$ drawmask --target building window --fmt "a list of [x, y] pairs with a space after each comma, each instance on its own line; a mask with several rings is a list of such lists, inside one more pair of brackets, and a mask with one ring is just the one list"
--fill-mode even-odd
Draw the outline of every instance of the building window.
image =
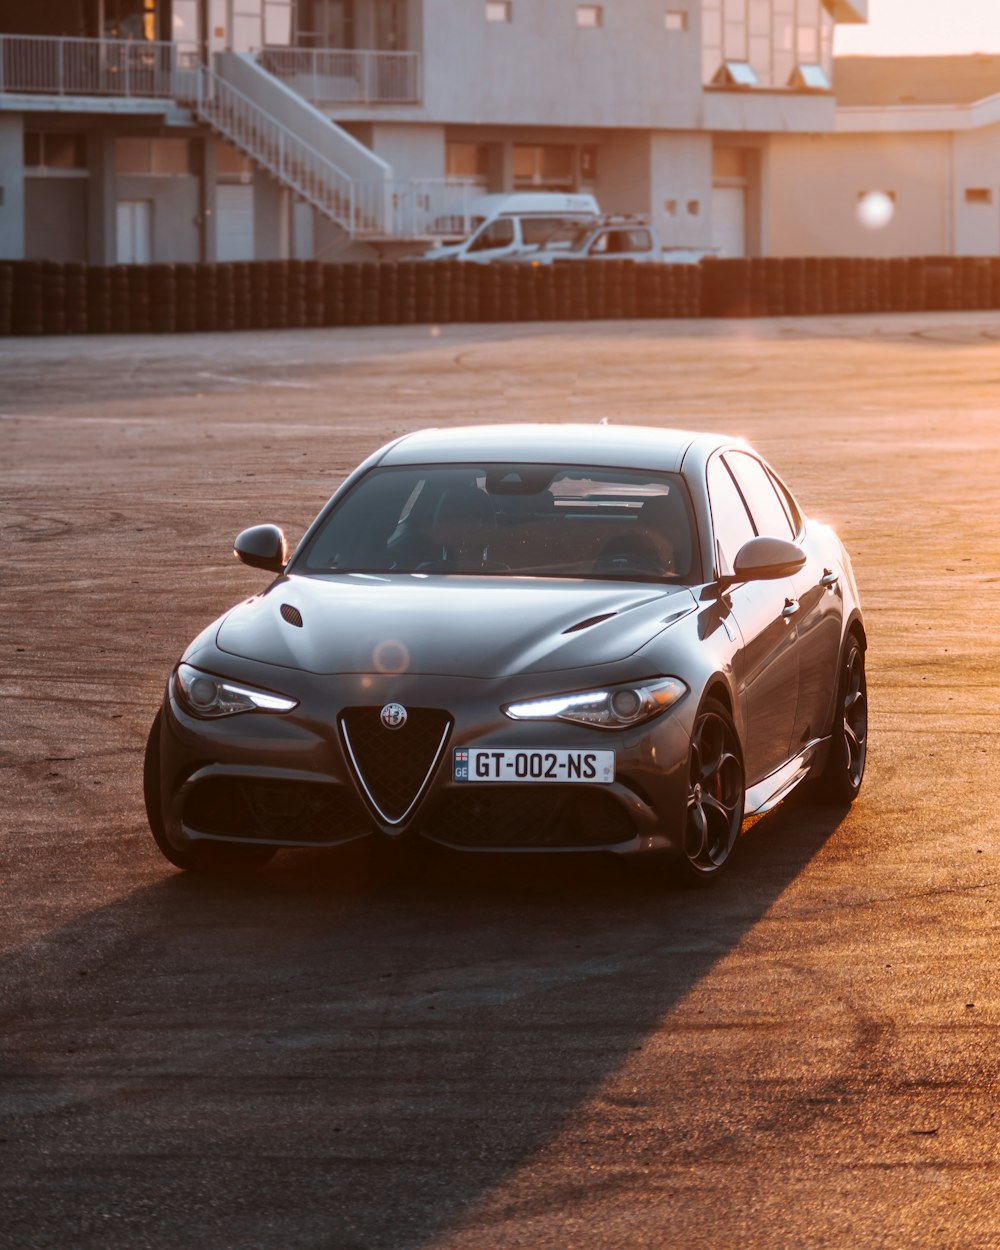
[[803, 64], [796, 67], [789, 81], [789, 86], [802, 90], [819, 91], [829, 91], [832, 87], [823, 68], [817, 64]]
[[664, 16], [664, 24], [666, 31], [674, 33], [686, 32], [688, 28], [688, 13], [684, 11], [667, 10]]
[[510, 23], [512, 19], [512, 4], [507, 0], [487, 0], [485, 7], [485, 15], [488, 22]]
[[579, 157], [579, 172], [580, 180], [584, 182], [595, 182], [597, 175], [597, 147], [593, 145], [585, 145], [580, 148]]
[[355, 21], [353, 0], [299, 0], [294, 11], [296, 25], [294, 41], [298, 46], [349, 50], [354, 47], [354, 33]]
[[[719, 86], [759, 85], [771, 88], [823, 89], [811, 67], [817, 67], [828, 83], [832, 78], [834, 19], [825, 0], [703, 0], [702, 21], [703, 82]], [[749, 66], [755, 77], [752, 83], [735, 81], [722, 70], [727, 63]], [[803, 84], [803, 78], [814, 78], [813, 82]]]
[[115, 172], [124, 175], [162, 175], [171, 176], [191, 174], [191, 146], [189, 140], [180, 138], [118, 138], [115, 142]]
[[525, 145], [515, 144], [513, 150], [513, 171], [515, 187], [519, 189], [562, 190], [573, 187], [574, 178], [574, 147], [567, 145]]
[[471, 179], [485, 184], [488, 180], [489, 154], [488, 145], [469, 142], [458, 142], [448, 141], [445, 148], [446, 177], [453, 178]]
[[86, 147], [85, 135], [78, 133], [39, 132], [26, 131], [24, 135], [23, 154], [25, 167], [68, 170], [81, 170], [87, 168]]
[[252, 182], [254, 170], [253, 162], [241, 152], [230, 144], [220, 140], [215, 143], [215, 152], [216, 174], [220, 181], [247, 183]]
[[759, 80], [754, 70], [750, 64], [744, 61], [725, 61], [712, 80], [712, 85], [727, 87], [751, 87], [759, 85]]
[[686, 206], [688, 215], [696, 217], [700, 215], [701, 207], [700, 201], [696, 199], [689, 199]]
[[576, 24], [581, 27], [592, 28], [601, 27], [603, 23], [603, 6], [588, 4], [577, 5], [576, 14]]
[[993, 203], [993, 191], [989, 188], [965, 188], [965, 203], [972, 204], [989, 205]]

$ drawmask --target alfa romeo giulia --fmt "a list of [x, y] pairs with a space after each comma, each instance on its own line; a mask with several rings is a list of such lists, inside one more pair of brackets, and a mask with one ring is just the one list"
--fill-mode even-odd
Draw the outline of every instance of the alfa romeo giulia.
[[259, 524], [236, 537], [235, 556], [272, 576], [269, 585], [200, 632], [174, 667], [144, 757], [145, 798], [153, 837], [166, 859], [186, 871], [243, 872], [259, 868], [282, 847], [333, 847], [362, 838], [416, 847], [427, 841], [468, 852], [610, 852], [656, 860], [689, 885], [711, 882], [727, 869], [746, 817], [772, 807], [808, 778], [827, 796], [850, 802], [861, 788], [867, 753], [866, 636], [850, 557], [832, 529], [806, 517], [776, 472], [742, 440], [637, 426], [537, 424], [427, 430], [398, 438], [369, 457], [341, 484], [289, 557], [281, 529]]

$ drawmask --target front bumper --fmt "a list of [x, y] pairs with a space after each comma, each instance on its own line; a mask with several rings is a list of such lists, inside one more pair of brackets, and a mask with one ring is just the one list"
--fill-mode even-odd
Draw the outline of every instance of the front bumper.
[[[498, 711], [511, 697], [511, 685], [467, 679], [373, 675], [321, 676], [282, 671], [280, 688], [301, 700], [297, 709], [287, 714], [252, 713], [208, 721], [190, 717], [169, 691], [164, 703], [160, 760], [164, 826], [169, 839], [180, 851], [207, 840], [287, 847], [330, 847], [371, 836], [410, 841], [425, 839], [466, 852], [606, 852], [630, 855], [674, 849], [683, 827], [687, 798], [687, 763], [694, 703], [690, 695], [655, 720], [634, 729], [609, 732], [562, 722], [514, 722]], [[345, 741], [344, 709], [376, 711], [390, 701], [415, 709], [439, 709], [446, 722], [446, 736], [408, 811], [397, 819], [408, 803], [379, 803]], [[616, 750], [616, 780], [611, 784], [469, 783], [454, 780], [452, 762], [455, 747], [535, 749]], [[275, 687], [274, 671], [253, 676], [267, 687]], [[378, 772], [378, 736], [367, 749]], [[539, 694], [554, 686], [551, 673]], [[387, 751], [395, 741], [385, 729]]]

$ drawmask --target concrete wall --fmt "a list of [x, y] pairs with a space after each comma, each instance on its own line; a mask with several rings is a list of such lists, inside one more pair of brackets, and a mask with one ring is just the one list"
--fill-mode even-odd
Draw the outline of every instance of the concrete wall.
[[835, 103], [833, 95], [753, 90], [705, 90], [698, 127], [716, 132], [795, 133], [826, 132], [833, 130], [835, 121]]
[[[652, 155], [650, 201], [649, 210], [665, 247], [709, 247], [712, 241], [711, 200], [712, 174], [712, 136], [704, 133], [671, 133], [661, 132], [652, 136], [651, 151]], [[668, 204], [672, 200], [675, 206], [673, 214], [669, 211]]]
[[[772, 256], [813, 256], [832, 255], [885, 257], [945, 254], [952, 250], [953, 216], [951, 133], [935, 133], [824, 135], [807, 137], [771, 136], [767, 224]], [[867, 228], [857, 216], [859, 194], [873, 189], [896, 194], [894, 219], [882, 229]]]
[[535, 124], [616, 127], [695, 126], [701, 96], [699, 7], [690, 0], [672, 0], [671, 7], [692, 9], [688, 32], [679, 34], [664, 30], [664, 5], [646, 0], [618, 0], [604, 5], [604, 26], [593, 30], [576, 26], [576, 0], [514, 1], [512, 23], [486, 22], [483, 1], [424, 0], [423, 38], [425, 99], [424, 115], [434, 120], [483, 124]]
[[289, 193], [263, 171], [257, 171], [253, 181], [254, 195], [254, 259], [259, 260], [286, 259], [290, 256]]
[[369, 130], [369, 138], [365, 140], [378, 156], [391, 167], [395, 178], [443, 178], [445, 174], [445, 134], [443, 126], [412, 124], [374, 123]]
[[0, 112], [0, 186], [2, 193], [0, 204], [0, 259], [24, 259], [24, 220], [23, 127], [21, 114]]
[[607, 212], [632, 213], [649, 211], [651, 191], [651, 135], [644, 131], [620, 131], [607, 135], [598, 146], [595, 194], [602, 209]]
[[106, 265], [116, 263], [115, 209], [114, 133], [109, 128], [95, 129], [87, 131], [87, 149], [89, 176], [88, 183], [88, 262], [97, 265]]
[[[954, 223], [955, 251], [957, 255], [1000, 255], [1000, 126], [989, 126], [980, 130], [959, 132], [954, 135], [952, 144], [953, 194], [952, 218]], [[989, 192], [992, 200], [988, 203], [966, 201], [966, 193], [969, 189]]]

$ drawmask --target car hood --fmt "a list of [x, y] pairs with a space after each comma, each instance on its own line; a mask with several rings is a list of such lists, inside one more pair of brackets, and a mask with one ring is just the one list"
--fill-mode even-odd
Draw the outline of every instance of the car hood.
[[235, 607], [220, 623], [215, 643], [222, 651], [248, 659], [316, 673], [415, 673], [493, 679], [516, 673], [544, 672], [612, 663], [635, 653], [673, 622], [696, 608], [690, 589], [601, 582], [399, 575], [283, 577], [263, 594]]

